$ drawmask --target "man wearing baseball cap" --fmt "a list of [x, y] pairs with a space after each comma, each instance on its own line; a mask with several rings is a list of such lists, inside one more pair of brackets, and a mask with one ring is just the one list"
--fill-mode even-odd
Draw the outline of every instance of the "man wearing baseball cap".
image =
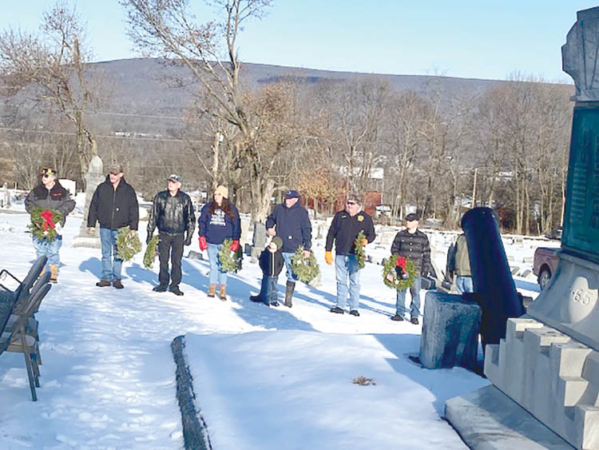
[[124, 287], [121, 281], [122, 261], [118, 256], [116, 249], [116, 240], [119, 228], [129, 226], [131, 230], [137, 231], [139, 219], [139, 208], [136, 193], [132, 186], [125, 181], [121, 164], [113, 163], [108, 168], [109, 172], [104, 182], [98, 185], [91, 200], [87, 224], [91, 234], [95, 234], [96, 223], [100, 224], [100, 235], [102, 254], [102, 276], [100, 281], [95, 284], [99, 287], [112, 286], [120, 290]]
[[[267, 230], [270, 235], [280, 237], [283, 243], [282, 249], [282, 253], [286, 268], [286, 274], [287, 278], [285, 300], [285, 306], [292, 307], [292, 299], [297, 277], [293, 272], [291, 263], [292, 258], [298, 247], [303, 246], [304, 250], [304, 256], [309, 257], [311, 245], [312, 233], [312, 226], [306, 209], [300, 205], [300, 194], [295, 190], [290, 190], [285, 193], [283, 203], [275, 207], [271, 215], [267, 218], [266, 225]], [[262, 291], [259, 295], [263, 295]]]
[[[158, 193], [154, 198], [147, 229], [147, 243], [149, 243], [157, 226], [159, 233], [159, 242], [158, 246], [160, 266], [159, 279], [159, 284], [152, 289], [156, 292], [164, 292], [168, 290], [178, 296], [184, 295], [179, 287], [182, 277], [181, 263], [184, 245], [189, 247], [195, 228], [195, 214], [190, 197], [181, 190], [182, 180], [179, 175], [173, 174], [167, 178], [167, 189]], [[169, 255], [171, 260], [171, 273], [169, 277]]]

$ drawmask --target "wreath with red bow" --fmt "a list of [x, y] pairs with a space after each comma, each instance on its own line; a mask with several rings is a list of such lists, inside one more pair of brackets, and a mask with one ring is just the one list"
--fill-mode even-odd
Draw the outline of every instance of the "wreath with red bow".
[[39, 207], [34, 207], [31, 212], [31, 222], [27, 229], [39, 240], [44, 239], [50, 242], [54, 241], [58, 235], [56, 228], [64, 219], [64, 215], [58, 211], [54, 210], [43, 210]]
[[384, 284], [388, 287], [393, 288], [399, 291], [408, 289], [412, 284], [415, 278], [416, 268], [412, 260], [398, 255], [393, 255], [385, 262], [382, 273]]

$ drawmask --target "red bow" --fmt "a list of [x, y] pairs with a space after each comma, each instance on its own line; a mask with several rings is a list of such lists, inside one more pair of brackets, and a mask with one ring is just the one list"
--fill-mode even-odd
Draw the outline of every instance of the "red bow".
[[397, 259], [396, 263], [396, 267], [400, 267], [404, 273], [406, 270], [406, 258], [401, 256], [400, 255]]
[[43, 227], [43, 231], [47, 231], [49, 227], [53, 229], [54, 229], [56, 224], [52, 221], [53, 216], [52, 211], [48, 210], [46, 211], [45, 211], [40, 214], [44, 221], [42, 225]]

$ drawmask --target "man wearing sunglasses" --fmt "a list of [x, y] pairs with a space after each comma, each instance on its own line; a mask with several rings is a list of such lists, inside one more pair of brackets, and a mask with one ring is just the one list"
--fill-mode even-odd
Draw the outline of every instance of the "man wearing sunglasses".
[[87, 224], [91, 234], [95, 233], [95, 228], [97, 221], [100, 225], [100, 236], [102, 252], [102, 279], [95, 285], [101, 287], [112, 286], [120, 290], [124, 287], [121, 281], [122, 260], [118, 258], [116, 248], [116, 240], [119, 228], [129, 226], [131, 230], [138, 230], [139, 208], [136, 194], [132, 186], [125, 181], [122, 168], [119, 164], [112, 164], [109, 168], [109, 172], [105, 181], [98, 186], [91, 200]]
[[349, 194], [344, 210], [336, 213], [327, 234], [325, 260], [330, 266], [333, 262], [332, 247], [335, 242], [336, 255], [334, 259], [336, 272], [337, 286], [337, 293], [336, 306], [329, 311], [338, 314], [344, 314], [349, 291], [349, 298], [350, 314], [359, 317], [359, 300], [360, 290], [359, 267], [355, 252], [355, 241], [360, 231], [364, 233], [365, 239], [357, 245], [364, 246], [374, 241], [375, 237], [374, 225], [371, 217], [361, 210], [361, 203], [359, 197], [354, 194]]
[[75, 201], [71, 198], [69, 193], [59, 182], [57, 176], [57, 171], [52, 168], [46, 167], [41, 169], [40, 174], [40, 182], [37, 187], [30, 191], [25, 200], [26, 211], [31, 214], [34, 208], [38, 207], [43, 211], [58, 211], [63, 215], [63, 219], [61, 223], [54, 224], [54, 228], [57, 232], [56, 238], [51, 241], [47, 239], [39, 239], [33, 235], [33, 244], [38, 258], [44, 255], [48, 257], [48, 266], [50, 273], [50, 282], [57, 283], [58, 269], [60, 261], [59, 256], [59, 251], [62, 245], [62, 240], [61, 229], [65, 226], [66, 217], [75, 207]]

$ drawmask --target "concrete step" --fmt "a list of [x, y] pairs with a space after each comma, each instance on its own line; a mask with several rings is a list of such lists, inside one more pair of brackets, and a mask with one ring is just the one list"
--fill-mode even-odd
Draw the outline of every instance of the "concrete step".
[[581, 343], [574, 340], [562, 343], [554, 343], [550, 348], [549, 353], [552, 363], [552, 369], [560, 376], [574, 376], [572, 377], [582, 376], [583, 369], [588, 356], [593, 353], [592, 349]]
[[595, 449], [599, 448], [599, 407], [591, 405], [578, 405], [575, 409], [575, 421], [577, 424], [577, 429], [584, 430], [584, 434], [582, 437], [582, 442], [575, 443], [577, 448], [585, 449]]
[[599, 352], [592, 351], [587, 357], [582, 371], [582, 376], [589, 381], [599, 385]]
[[542, 354], [548, 357], [549, 355], [550, 346], [553, 344], [565, 343], [571, 341], [572, 338], [550, 327], [544, 326], [540, 328], [535, 328], [529, 327], [524, 330], [524, 344], [527, 348], [526, 352], [530, 355], [537, 353]]
[[458, 432], [468, 447], [474, 450], [572, 450], [571, 446], [539, 421], [524, 409], [494, 386], [490, 385], [460, 397], [452, 398], [445, 403], [445, 417]]
[[507, 321], [506, 334], [506, 340], [516, 339], [523, 340], [524, 336], [524, 332], [526, 329], [533, 328], [537, 329], [539, 328], [543, 328], [544, 324], [533, 319], [521, 318], [512, 318]]
[[590, 383], [582, 377], [568, 376], [559, 376], [556, 388], [556, 393], [558, 397], [558, 401], [562, 403], [566, 407], [577, 406], [585, 397], [585, 395], [588, 391]]

